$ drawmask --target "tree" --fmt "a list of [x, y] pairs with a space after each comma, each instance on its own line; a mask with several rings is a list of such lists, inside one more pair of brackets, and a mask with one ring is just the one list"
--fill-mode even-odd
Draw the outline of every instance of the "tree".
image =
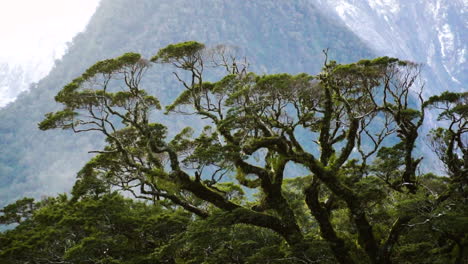
[[162, 263], [174, 263], [174, 256], [163, 256], [157, 259], [152, 256], [154, 249], [170, 243], [173, 238], [179, 236], [185, 231], [190, 219], [189, 213], [179, 210], [167, 210], [158, 205], [149, 205], [124, 198], [116, 193], [107, 193], [100, 196], [84, 196], [78, 201], [71, 200], [65, 195], [61, 195], [55, 198], [48, 198], [38, 202], [34, 202], [35, 209], [30, 218], [24, 221], [16, 228], [0, 234], [0, 263], [7, 263], [123, 263], [154, 263], [156, 259]]
[[[104, 135], [108, 144], [78, 174], [81, 193], [86, 192], [86, 183], [102, 182], [133, 193], [136, 197], [180, 207], [204, 219], [215, 219], [222, 225], [245, 224], [271, 230], [281, 236], [291, 248], [291, 258], [306, 263], [320, 257], [314, 249], [315, 243], [325, 240], [339, 263], [391, 263], [393, 250], [402, 233], [415, 216], [404, 209], [391, 213], [385, 210], [385, 206], [398, 207], [399, 198], [421, 195], [416, 171], [421, 160], [413, 156], [418, 130], [424, 119], [424, 103], [421, 95], [422, 85], [419, 79], [420, 66], [411, 62], [385, 57], [343, 65], [325, 59], [323, 71], [315, 76], [304, 74], [292, 75], [286, 74], [258, 75], [248, 71], [248, 64], [229, 53], [229, 48], [222, 46], [209, 49], [202, 44], [192, 41], [166, 46], [149, 61], [134, 53], [127, 53], [117, 58], [98, 62], [62, 89], [54, 99], [65, 106], [62, 111], [47, 114], [39, 126], [42, 130], [58, 128], [70, 129], [77, 133], [97, 131]], [[143, 78], [153, 63], [174, 67], [174, 77], [184, 89], [177, 98], [165, 108], [167, 114], [187, 114], [196, 116], [208, 124], [200, 132], [187, 126], [172, 138], [168, 138], [167, 127], [156, 120], [154, 112], [161, 110], [160, 102], [141, 87]], [[286, 184], [291, 167], [306, 169], [305, 175], [297, 178], [301, 185], [291, 193]], [[243, 188], [257, 194], [255, 199], [239, 199], [238, 195]], [[206, 82], [207, 76], [215, 77], [221, 68], [228, 74], [214, 82]], [[321, 235], [309, 237], [312, 224], [318, 225]], [[226, 177], [237, 182], [226, 188]]]
[[0, 211], [3, 215], [0, 216], [0, 224], [6, 225], [11, 224], [19, 224], [30, 217], [35, 210], [34, 205], [34, 199], [30, 198], [24, 198], [17, 201], [16, 202], [5, 207]]
[[447, 128], [439, 127], [432, 129], [428, 136], [430, 145], [444, 165], [446, 169], [448, 177], [445, 191], [436, 199], [433, 214], [435, 216], [427, 218], [435, 221], [428, 221], [428, 224], [440, 241], [448, 241], [446, 251], [454, 255], [455, 263], [463, 263], [463, 259], [468, 259], [468, 218], [466, 213], [468, 209], [467, 205], [468, 197], [468, 99], [468, 92], [457, 93], [451, 92], [445, 92], [439, 95], [430, 97], [425, 103], [425, 107], [438, 109], [438, 121], [447, 122]]
[[448, 122], [448, 128], [440, 127], [432, 130], [429, 139], [432, 147], [434, 151], [439, 157], [446, 167], [448, 174], [457, 185], [457, 188], [466, 195], [466, 181], [468, 166], [468, 148], [467, 144], [468, 120], [468, 92], [461, 93], [445, 92], [437, 96], [432, 96], [429, 100], [425, 102], [425, 107], [431, 107], [439, 110], [438, 121], [443, 121]]

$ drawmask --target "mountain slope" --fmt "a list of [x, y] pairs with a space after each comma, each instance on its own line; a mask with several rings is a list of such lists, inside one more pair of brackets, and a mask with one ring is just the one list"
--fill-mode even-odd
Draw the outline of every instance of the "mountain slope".
[[467, 45], [468, 41], [468, 0], [414, 0], [410, 1], [398, 0], [316, 0], [317, 5], [328, 12], [330, 16], [338, 17], [354, 32], [380, 55], [394, 56], [411, 60], [425, 65], [424, 73], [426, 77], [428, 87], [427, 91], [432, 94], [441, 92], [445, 90], [458, 91], [466, 90], [468, 79]]
[[[322, 49], [329, 48], [331, 57], [341, 62], [349, 62], [374, 55], [366, 45], [343, 25], [328, 17], [308, 1], [283, 1], [267, 0], [263, 1], [189, 0], [158, 1], [104, 0], [91, 20], [86, 31], [75, 38], [66, 55], [55, 66], [48, 76], [39, 82], [36, 88], [18, 98], [15, 102], [0, 110], [0, 203], [5, 203], [24, 195], [35, 196], [52, 194], [68, 190], [74, 182], [74, 175], [91, 155], [85, 152], [102, 144], [100, 139], [87, 135], [73, 135], [68, 131], [38, 131], [37, 125], [45, 113], [58, 109], [53, 99], [58, 90], [69, 81], [80, 74], [95, 61], [120, 55], [125, 52], [136, 51], [148, 57], [167, 44], [181, 41], [194, 40], [208, 44], [232, 44], [245, 51], [254, 70], [260, 72], [318, 72], [323, 62]], [[175, 95], [172, 75], [158, 78], [149, 77], [148, 87], [166, 103]], [[154, 77], [159, 74], [156, 70], [149, 74]]]

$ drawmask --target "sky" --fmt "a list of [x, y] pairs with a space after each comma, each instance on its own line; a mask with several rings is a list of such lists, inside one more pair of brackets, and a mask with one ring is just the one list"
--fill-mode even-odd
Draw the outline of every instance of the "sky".
[[0, 0], [0, 34], [1, 38], [0, 45], [0, 59], [3, 60], [7, 59], [13, 62], [21, 62], [25, 60], [36, 52], [58, 49], [63, 52], [63, 44], [71, 40], [74, 35], [84, 29], [89, 19], [95, 10], [99, 0]]
[[[100, 0], [0, 0], [0, 67], [8, 63], [10, 72], [4, 70], [3, 79], [0, 72], [0, 107], [15, 98], [18, 93], [26, 89], [27, 85], [18, 83], [31, 80], [36, 82], [47, 74], [52, 67], [55, 59], [60, 59], [66, 50], [66, 43], [71, 41], [76, 34], [83, 31]], [[20, 67], [24, 69], [24, 76], [18, 76], [17, 71], [12, 71], [12, 67]]]

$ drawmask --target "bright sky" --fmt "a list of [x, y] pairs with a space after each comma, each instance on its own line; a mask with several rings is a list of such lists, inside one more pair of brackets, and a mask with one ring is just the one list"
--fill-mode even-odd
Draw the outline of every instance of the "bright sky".
[[28, 89], [31, 82], [37, 82], [49, 73], [54, 64], [55, 60], [62, 57], [66, 49], [66, 43], [71, 41], [76, 34], [84, 30], [90, 18], [95, 11], [100, 0], [0, 0], [0, 108], [15, 99], [19, 93]]
[[99, 0], [0, 0], [0, 61], [7, 61], [11, 63], [23, 63], [32, 56], [35, 57], [41, 53], [50, 54], [55, 51], [56, 58], [62, 55], [65, 43], [70, 41], [76, 33], [83, 31], [90, 17], [94, 12], [98, 4]]

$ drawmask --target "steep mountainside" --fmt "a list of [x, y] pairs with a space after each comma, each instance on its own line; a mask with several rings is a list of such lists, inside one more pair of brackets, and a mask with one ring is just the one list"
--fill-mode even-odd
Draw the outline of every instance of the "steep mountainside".
[[[139, 52], [148, 58], [160, 48], [170, 43], [191, 40], [212, 44], [232, 44], [245, 51], [254, 70], [261, 72], [304, 72], [315, 73], [319, 71], [323, 61], [322, 49], [329, 48], [331, 57], [341, 62], [349, 62], [365, 57], [373, 57], [372, 53], [363, 42], [343, 25], [328, 17], [307, 0], [289, 1], [267, 0], [263, 1], [191, 0], [143, 0], [139, 1], [123, 0], [103, 0], [84, 33], [78, 35], [62, 60], [58, 62], [48, 76], [42, 80], [29, 93], [21, 95], [15, 102], [0, 110], [0, 205], [24, 195], [35, 196], [51, 194], [68, 190], [74, 182], [74, 175], [90, 156], [86, 152], [101, 144], [101, 140], [85, 135], [73, 135], [68, 131], [39, 131], [36, 126], [45, 113], [58, 109], [53, 99], [57, 91], [66, 83], [80, 74], [89, 66], [98, 60], [116, 56], [129, 51]], [[166, 103], [175, 95], [173, 76], [161, 76], [155, 66], [147, 86]]]
[[360, 37], [380, 55], [394, 56], [425, 64], [425, 74], [428, 86], [428, 91], [432, 93], [438, 93], [445, 90], [460, 91], [465, 90], [468, 79], [467, 45], [468, 41], [468, 0], [414, 0], [410, 1], [400, 0], [317, 0], [317, 4], [323, 9], [328, 11], [331, 16], [337, 16], [354, 32]]

